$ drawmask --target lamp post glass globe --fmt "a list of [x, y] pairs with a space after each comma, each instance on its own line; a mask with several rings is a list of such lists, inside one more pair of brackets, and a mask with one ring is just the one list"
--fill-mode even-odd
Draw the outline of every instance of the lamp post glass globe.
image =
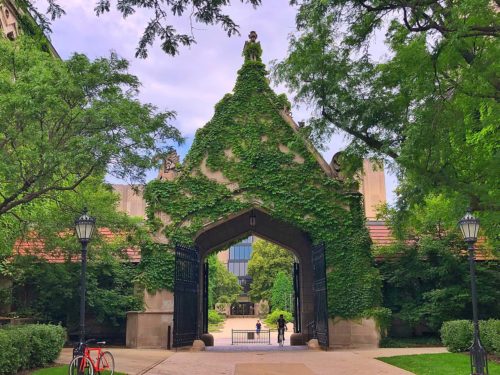
[[479, 228], [479, 220], [475, 218], [472, 214], [470, 209], [468, 209], [464, 217], [459, 221], [459, 225], [463, 236], [466, 242], [476, 242]]
[[75, 220], [75, 228], [78, 239], [82, 242], [86, 242], [90, 241], [95, 229], [95, 218], [91, 217], [87, 214], [87, 209], [85, 208], [82, 214], [79, 218]]

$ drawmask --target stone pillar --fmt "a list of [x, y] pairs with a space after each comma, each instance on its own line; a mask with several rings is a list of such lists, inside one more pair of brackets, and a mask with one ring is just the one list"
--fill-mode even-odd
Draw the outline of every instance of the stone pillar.
[[[127, 312], [126, 346], [130, 348], [167, 348], [168, 338], [168, 326], [171, 326], [171, 332], [173, 332], [173, 293], [165, 290], [161, 290], [153, 294], [149, 294], [146, 290], [144, 293], [145, 311], [135, 311]], [[170, 343], [172, 344], [172, 337], [170, 337]]]
[[333, 319], [329, 319], [329, 346], [333, 349], [367, 349], [378, 348], [381, 337], [380, 330], [373, 318], [364, 318], [357, 320], [347, 320], [337, 318]]

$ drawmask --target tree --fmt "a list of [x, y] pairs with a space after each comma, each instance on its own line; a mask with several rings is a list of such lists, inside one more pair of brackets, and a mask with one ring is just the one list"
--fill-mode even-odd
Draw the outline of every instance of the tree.
[[[13, 282], [12, 291], [14, 312], [22, 316], [27, 316], [53, 323], [62, 323], [73, 335], [78, 331], [79, 311], [79, 278], [81, 266], [79, 262], [49, 263], [45, 260], [35, 256], [17, 256], [12, 258], [6, 266], [4, 272], [9, 275]], [[126, 260], [118, 256], [121, 249], [114, 243], [106, 246], [89, 246], [89, 260], [87, 274], [88, 290], [87, 301], [89, 314], [102, 324], [125, 328], [126, 312], [142, 309], [142, 295], [134, 293], [134, 285], [133, 280], [136, 273], [135, 267]]]
[[[354, 159], [358, 168], [362, 157], [371, 157], [385, 160], [397, 169], [401, 181], [399, 207], [403, 211], [422, 201], [429, 194], [445, 194], [464, 210], [467, 205], [478, 211], [491, 238], [495, 238], [498, 230], [499, 175], [498, 170], [500, 135], [498, 127], [500, 80], [498, 73], [500, 25], [499, 14], [489, 0], [443, 3], [435, 0], [420, 2], [329, 0], [308, 0], [300, 3], [297, 19], [298, 34], [291, 38], [288, 58], [275, 66], [274, 75], [278, 82], [285, 82], [296, 94], [296, 100], [311, 105], [316, 113], [307, 124], [313, 139], [321, 143], [336, 131], [346, 132], [352, 140], [343, 157], [345, 171]], [[377, 60], [371, 55], [373, 38], [384, 33], [389, 56]]]
[[209, 286], [208, 284], [209, 292], [209, 305], [212, 309], [216, 303], [231, 303], [236, 301], [242, 290], [242, 289], [238, 282], [238, 278], [227, 269], [221, 261], [217, 258], [216, 254], [213, 254], [208, 257], [209, 271]]
[[277, 275], [274, 281], [271, 291], [271, 297], [270, 302], [273, 310], [281, 310], [285, 311], [292, 312], [293, 306], [293, 293], [294, 295], [292, 279], [290, 273], [291, 272], [286, 273], [281, 270]]
[[261, 300], [271, 301], [272, 293], [272, 288], [275, 280], [280, 271], [286, 274], [290, 274], [294, 260], [292, 255], [289, 251], [274, 244], [261, 239], [254, 241], [251, 257], [248, 263], [248, 275], [252, 277], [249, 294], [253, 302], [258, 302]]
[[[140, 103], [137, 99], [139, 84], [138, 78], [127, 72], [128, 62], [111, 53], [110, 59], [101, 58], [91, 62], [85, 55], [75, 54], [67, 61], [61, 61], [40, 50], [37, 44], [27, 39], [22, 38], [14, 42], [0, 39], [0, 230], [10, 238], [12, 228], [27, 224], [33, 229], [35, 214], [47, 217], [54, 205], [71, 207], [73, 218], [83, 205], [72, 205], [79, 199], [73, 194], [88, 194], [83, 201], [92, 205], [92, 191], [107, 201], [106, 208], [113, 198], [109, 187], [103, 186], [103, 176], [107, 173], [116, 177], [133, 181], [142, 181], [148, 168], [155, 166], [154, 157], [159, 156], [170, 150], [171, 143], [182, 141], [179, 131], [168, 123], [175, 115], [171, 112], [158, 112], [154, 106]], [[98, 209], [99, 202], [95, 202], [94, 208]], [[83, 189], [77, 189], [88, 181]], [[4, 246], [12, 243], [10, 239]]]
[[[469, 267], [464, 243], [461, 235], [456, 228], [456, 208], [449, 200], [442, 196], [427, 197], [423, 204], [416, 206], [410, 213], [410, 217], [400, 224], [397, 210], [389, 210], [385, 215], [394, 233], [401, 239], [392, 246], [376, 249], [385, 258], [379, 265], [384, 282], [383, 292], [384, 296], [384, 305], [392, 310], [394, 316], [414, 327], [424, 321], [436, 332], [444, 321], [458, 319], [469, 319], [471, 315]], [[497, 260], [492, 259], [488, 261], [477, 262], [478, 291], [481, 319], [496, 318], [500, 313], [500, 296], [497, 286], [500, 281], [500, 274]], [[486, 248], [480, 247], [484, 255], [489, 256]]]
[[[136, 51], [136, 57], [146, 58], [148, 54], [148, 49], [158, 37], [161, 41], [161, 47], [164, 52], [171, 55], [177, 54], [180, 46], [189, 46], [195, 42], [193, 31], [196, 23], [208, 25], [220, 24], [223, 29], [230, 36], [240, 34], [238, 26], [225, 11], [225, 7], [230, 5], [230, 0], [194, 0], [190, 1], [168, 0], [119, 0], [115, 1], [107, 0], [98, 0], [94, 8], [95, 13], [99, 16], [110, 11], [113, 3], [118, 11], [125, 19], [139, 10], [147, 12], [151, 17], [144, 30]], [[48, 8], [45, 13], [36, 7], [33, 0], [28, 0], [21, 3], [31, 13], [37, 23], [41, 26], [44, 31], [50, 32], [50, 23], [47, 14], [52, 21], [66, 13], [56, 0], [48, 0]], [[178, 32], [169, 22], [169, 16], [182, 17], [187, 12], [189, 16], [189, 22], [191, 26], [189, 33]], [[241, 2], [249, 3], [254, 7], [259, 6], [262, 0], [241, 0]]]

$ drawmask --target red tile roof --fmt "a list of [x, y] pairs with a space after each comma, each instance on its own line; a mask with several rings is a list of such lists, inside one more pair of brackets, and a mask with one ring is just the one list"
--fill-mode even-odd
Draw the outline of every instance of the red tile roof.
[[368, 230], [373, 243], [378, 246], [382, 246], [389, 245], [395, 242], [395, 240], [392, 235], [390, 228], [384, 222], [380, 221], [368, 221], [367, 224]]
[[[19, 255], [30, 255], [39, 256], [52, 263], [62, 263], [66, 261], [66, 254], [62, 251], [55, 250], [48, 253], [44, 252], [44, 241], [34, 236], [31, 238], [19, 240], [15, 243], [14, 252]], [[395, 243], [396, 241], [391, 232], [390, 228], [383, 221], [368, 221], [367, 226], [369, 233], [374, 245], [381, 247]], [[475, 248], [477, 249], [476, 256], [476, 260], [488, 260], [495, 259], [488, 251], [484, 249], [485, 243], [485, 238], [479, 238]], [[130, 247], [123, 250], [132, 263], [139, 263], [141, 259], [140, 249], [136, 247]], [[105, 240], [110, 242], [118, 236], [122, 236], [125, 234], [113, 232], [108, 228], [98, 228], [98, 232]], [[71, 258], [72, 261], [80, 261], [80, 256], [76, 255]], [[385, 258], [384, 256], [375, 256], [376, 260], [381, 260]]]
[[[49, 252], [45, 252], [45, 242], [34, 234], [26, 236], [28, 238], [17, 240], [14, 246], [14, 255], [30, 255], [39, 257], [44, 259], [51, 263], [64, 263], [67, 259], [67, 253], [57, 249]], [[123, 250], [130, 261], [134, 263], [140, 262], [141, 257], [139, 248], [135, 247], [130, 247]], [[110, 242], [122, 234], [113, 232], [108, 228], [97, 228], [99, 234], [103, 237], [104, 241]], [[71, 257], [71, 261], [80, 261], [80, 255], [75, 255]]]

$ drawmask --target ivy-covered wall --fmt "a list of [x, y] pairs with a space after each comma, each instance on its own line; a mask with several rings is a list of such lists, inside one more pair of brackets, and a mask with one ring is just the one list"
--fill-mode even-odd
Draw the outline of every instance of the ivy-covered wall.
[[[276, 95], [269, 86], [265, 65], [261, 61], [260, 43], [247, 42], [244, 51], [245, 61], [240, 70], [233, 93], [226, 95], [215, 107], [215, 114], [205, 127], [198, 130], [192, 146], [182, 165], [178, 166], [179, 174], [174, 181], [152, 181], [146, 186], [145, 195], [148, 205], [148, 219], [154, 230], [162, 232], [168, 240], [167, 248], [173, 249], [174, 243], [193, 244], [197, 232], [205, 225], [252, 207], [260, 207], [275, 218], [291, 224], [309, 234], [313, 243], [325, 243], [327, 260], [329, 308], [331, 316], [349, 318], [360, 317], [381, 303], [381, 283], [370, 252], [370, 239], [365, 225], [360, 195], [351, 192], [356, 188], [328, 176], [308, 148], [302, 135], [295, 131], [280, 112], [290, 106], [284, 95]], [[161, 212], [164, 219], [157, 218]]]

